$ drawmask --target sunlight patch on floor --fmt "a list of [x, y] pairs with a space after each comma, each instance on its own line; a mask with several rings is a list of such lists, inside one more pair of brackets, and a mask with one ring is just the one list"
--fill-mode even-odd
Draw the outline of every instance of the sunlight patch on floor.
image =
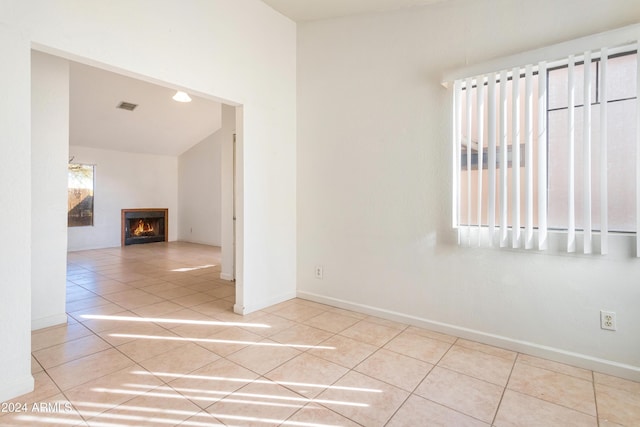
[[[222, 391], [195, 389], [196, 393], [216, 395], [222, 396], [218, 398], [214, 397], [175, 394], [170, 392], [177, 391], [189, 390], [164, 386], [160, 386], [151, 391], [145, 393], [145, 396], [150, 396], [159, 398], [182, 399], [216, 402], [222, 400], [229, 402], [248, 404], [276, 406], [291, 407], [299, 408], [309, 403], [321, 403], [338, 405], [342, 406], [369, 407], [366, 403], [298, 397], [293, 397], [265, 394]], [[140, 394], [136, 391], [113, 388], [93, 388], [92, 391], [99, 393], [121, 394], [138, 396]], [[274, 402], [234, 399], [234, 397], [273, 400]], [[295, 402], [295, 404], [280, 403], [276, 401]], [[171, 413], [171, 410], [159, 410], [162, 412]], [[158, 392], [157, 390], [169, 392], [170, 394]]]
[[152, 318], [144, 317], [122, 316], [106, 315], [84, 314], [79, 317], [89, 320], [109, 320], [135, 322], [166, 323], [173, 323], [208, 326], [230, 326], [260, 328], [271, 328], [268, 324], [254, 323], [235, 322], [213, 321], [198, 320], [182, 319]]
[[[322, 384], [303, 383], [286, 381], [254, 380], [250, 379], [221, 377], [186, 374], [181, 374], [157, 372], [133, 371], [132, 374], [143, 375], [151, 375], [159, 377], [179, 378], [186, 379], [202, 380], [221, 381], [231, 382], [250, 383], [248, 382], [270, 385], [297, 386], [314, 388], [331, 389], [350, 391], [366, 392], [371, 393], [382, 393], [383, 391], [379, 389], [341, 386]], [[147, 385], [129, 384], [125, 384], [125, 386], [134, 387], [152, 387]]]
[[227, 340], [204, 338], [189, 338], [174, 336], [160, 336], [146, 335], [124, 334], [113, 333], [107, 335], [116, 338], [126, 338], [139, 339], [160, 340], [193, 342], [209, 343], [228, 344], [235, 344], [256, 346], [271, 347], [302, 348], [300, 349], [314, 349], [335, 350], [335, 347], [327, 346], [296, 344], [286, 344], [271, 342], [240, 341], [238, 340]]
[[207, 264], [209, 265], [205, 265], [193, 267], [188, 267], [178, 268], [170, 270], [170, 271], [175, 272], [188, 272], [202, 269], [211, 268], [217, 266], [214, 264]]

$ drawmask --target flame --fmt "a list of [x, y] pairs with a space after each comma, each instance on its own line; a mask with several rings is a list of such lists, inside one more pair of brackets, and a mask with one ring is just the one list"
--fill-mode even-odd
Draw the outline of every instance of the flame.
[[154, 232], [154, 229], [151, 223], [147, 220], [139, 219], [139, 220], [135, 229], [133, 229], [131, 233], [135, 236], [148, 235]]

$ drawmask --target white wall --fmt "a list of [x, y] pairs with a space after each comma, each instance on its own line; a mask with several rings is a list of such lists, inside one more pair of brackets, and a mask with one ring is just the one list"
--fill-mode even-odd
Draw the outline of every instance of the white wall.
[[220, 246], [221, 225], [220, 220], [220, 202], [221, 184], [220, 179], [221, 141], [215, 136], [222, 131], [219, 130], [179, 156], [178, 161], [178, 198], [179, 202], [178, 219], [178, 239], [182, 241]]
[[[443, 73], [450, 69], [634, 23], [640, 20], [640, 3], [632, 0], [605, 2], [597, 0], [453, 0], [428, 7], [309, 23], [298, 26], [298, 295], [395, 318], [466, 337], [634, 378], [640, 380], [640, 327], [639, 294], [640, 263], [633, 257], [570, 256], [456, 247], [451, 230], [450, 93], [439, 84]], [[613, 333], [599, 329], [599, 309], [616, 311], [619, 329]], [[324, 280], [314, 279], [314, 265], [324, 266]]]
[[234, 153], [234, 149], [233, 136], [236, 131], [236, 108], [228, 105], [222, 104], [221, 118], [222, 126], [221, 130], [222, 134], [221, 149], [221, 271], [220, 278], [227, 280], [235, 280], [235, 254], [236, 246], [235, 241], [234, 218], [234, 209], [233, 205], [235, 201], [234, 190], [234, 174], [235, 172], [234, 161], [238, 157]]
[[169, 241], [177, 241], [178, 207], [178, 157], [123, 152], [76, 146], [70, 146], [68, 155], [74, 157], [74, 163], [90, 164], [95, 165], [94, 172], [94, 225], [83, 227], [68, 227], [68, 250], [72, 251], [98, 248], [117, 247], [121, 245], [121, 209], [138, 208], [169, 208], [169, 221], [168, 225]]
[[31, 269], [32, 330], [66, 322], [66, 259], [67, 237], [67, 173], [69, 130], [69, 61], [34, 51], [32, 57], [31, 127], [32, 131], [31, 144], [31, 162], [32, 170], [31, 193], [32, 204]]
[[11, 224], [3, 229], [3, 244], [0, 250], [0, 268], [4, 272], [0, 286], [0, 319], [3, 326], [0, 330], [0, 399], [5, 399], [29, 387], [29, 353], [31, 257], [30, 130], [30, 50], [32, 46], [39, 50], [165, 85], [185, 88], [195, 94], [243, 105], [244, 115], [242, 173], [244, 208], [238, 220], [244, 233], [240, 235], [240, 252], [246, 273], [237, 284], [245, 290], [237, 304], [238, 311], [247, 312], [295, 295], [296, 265], [296, 143], [295, 139], [296, 83], [296, 25], [258, 0], [158, 1], [153, 0], [93, 2], [78, 0], [5, 0], [0, 3], [0, 53], [3, 59], [0, 75], [5, 84], [0, 100], [0, 135], [3, 153], [0, 159], [0, 203], [12, 209], [0, 209], [0, 224]]
[[[24, 33], [13, 27], [0, 24], [0, 52], [3, 58], [12, 58], [0, 67], [0, 80], [4, 82], [0, 102], [0, 147], [2, 151], [0, 158], [0, 218], [2, 241], [0, 248], [0, 294], [0, 343], [0, 402], [33, 389], [30, 357], [31, 341], [31, 243], [31, 137], [30, 114], [31, 92], [30, 45], [29, 40]], [[0, 16], [4, 16], [0, 5]]]
[[233, 147], [233, 136], [236, 131], [236, 108], [222, 103], [221, 114], [221, 128], [209, 137], [179, 156], [178, 191], [179, 214], [178, 239], [184, 241], [221, 246], [221, 278], [227, 280], [235, 280], [235, 245], [233, 211], [234, 196], [233, 191], [234, 158]]
[[178, 202], [179, 206], [178, 227], [178, 240], [217, 246], [221, 246], [221, 179], [222, 146], [224, 142], [224, 137], [228, 135], [230, 131], [222, 129], [223, 123], [220, 129], [179, 156], [178, 161]]

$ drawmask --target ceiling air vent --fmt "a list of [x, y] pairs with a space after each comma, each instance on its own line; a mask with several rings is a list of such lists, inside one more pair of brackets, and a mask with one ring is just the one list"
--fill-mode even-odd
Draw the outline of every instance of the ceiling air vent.
[[117, 107], [117, 108], [122, 109], [129, 111], [133, 111], [138, 105], [139, 104], [135, 104], [122, 101]]

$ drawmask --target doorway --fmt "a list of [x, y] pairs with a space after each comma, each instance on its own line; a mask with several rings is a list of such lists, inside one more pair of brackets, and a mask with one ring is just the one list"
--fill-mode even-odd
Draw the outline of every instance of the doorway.
[[[236, 259], [242, 255], [242, 246], [241, 242], [236, 243], [234, 239], [235, 234], [231, 227], [231, 231], [226, 233], [232, 237], [220, 243], [224, 253], [232, 254], [221, 261], [226, 274], [224, 278], [228, 280], [236, 280], [236, 303], [242, 304], [242, 282], [235, 279], [239, 276], [236, 271]], [[69, 141], [73, 141], [69, 136], [70, 130], [69, 121], [61, 125], [65, 121], [61, 118], [58, 128], [66, 127], [66, 147], [56, 147], [55, 149], [59, 151], [58, 155], [48, 157], [40, 160], [44, 164], [39, 166], [45, 166], [52, 169], [67, 171], [67, 164], [69, 157]], [[224, 191], [230, 195], [230, 200], [228, 204], [232, 209], [236, 205], [235, 200], [242, 197], [240, 192], [242, 188], [236, 187], [234, 190], [233, 185], [236, 181], [234, 177], [237, 172], [237, 168], [235, 168], [235, 164], [225, 165], [225, 169], [229, 170], [230, 178], [221, 181], [221, 185], [227, 185], [230, 187]], [[138, 80], [144, 84], [158, 84], [153, 79], [143, 76], [137, 75], [121, 70], [113, 70], [106, 66], [100, 70], [107, 72], [118, 74], [125, 77]], [[60, 307], [56, 306], [54, 310], [57, 314], [56, 316], [49, 316], [43, 323], [33, 322], [40, 327], [52, 326], [47, 323], [55, 324], [60, 323], [61, 319], [65, 319], [64, 312], [65, 312], [64, 301]], [[229, 113], [233, 122], [233, 129], [231, 129], [231, 133], [241, 134], [241, 129], [238, 129], [235, 117], [242, 114], [242, 109], [228, 102], [223, 104], [224, 107]], [[64, 294], [66, 276], [63, 270], [61, 278], [55, 274], [46, 278], [50, 279], [55, 278], [55, 280], [50, 280], [47, 292], [51, 292], [51, 288], [55, 287], [56, 289], [60, 288], [60, 290], [55, 292]], [[105, 191], [105, 176], [101, 175], [104, 171], [103, 167], [106, 162], [97, 162], [96, 181], [98, 191]], [[52, 244], [47, 240], [41, 238], [39, 241], [41, 245], [51, 245], [48, 247], [44, 247], [38, 252], [49, 253], [55, 253], [63, 251], [57, 241]], [[32, 290], [34, 298], [45, 298], [44, 290], [44, 286], [39, 286], [35, 281], [32, 285]], [[196, 94], [200, 98], [222, 104], [220, 100], [210, 95]], [[240, 161], [238, 157], [233, 155], [233, 143], [231, 139], [229, 143], [231, 155], [228, 162]], [[149, 173], [145, 179], [155, 177], [157, 173], [161, 177], [166, 171], [162, 170]], [[64, 58], [64, 56], [56, 56], [60, 53], [57, 52], [55, 57], [59, 62], [70, 61], [69, 58]], [[64, 212], [66, 213], [67, 200], [57, 200], [56, 203], [64, 206]], [[66, 171], [61, 179], [65, 181], [58, 182], [58, 186], [62, 186], [66, 187]], [[233, 227], [233, 218], [237, 218], [237, 212], [231, 211], [231, 219], [230, 226]], [[66, 102], [69, 103], [72, 95], [71, 91], [67, 89], [67, 94]], [[33, 309], [34, 318], [38, 317], [38, 308]], [[137, 153], [132, 153], [130, 157], [141, 156], [145, 154]], [[43, 167], [33, 167], [34, 172], [41, 171]], [[34, 128], [38, 128], [39, 124], [35, 120], [32, 124]], [[109, 227], [114, 227], [116, 226], [114, 221], [110, 221]], [[119, 243], [108, 245], [111, 247], [119, 246]], [[73, 57], [73, 61], [78, 62], [78, 58]], [[175, 90], [176, 88], [172, 88], [167, 84], [170, 90]], [[116, 210], [112, 206], [108, 206], [112, 210]], [[49, 298], [47, 293], [48, 302], [52, 302]], [[87, 66], [80, 60], [80, 64]], [[69, 70], [67, 67], [67, 77], [69, 74]], [[104, 198], [101, 202], [104, 207]], [[66, 249], [65, 252], [64, 260], [66, 260]], [[154, 156], [154, 154], [146, 154], [150, 156]], [[39, 215], [35, 211], [34, 216]], [[117, 227], [121, 227], [119, 221]], [[117, 210], [119, 216], [121, 211]], [[51, 137], [50, 132], [47, 137]], [[125, 152], [124, 156], [129, 156]], [[167, 163], [171, 163], [170, 158]], [[58, 176], [57, 180], [60, 180], [60, 176]], [[104, 219], [105, 215], [100, 215]], [[53, 55], [44, 54], [52, 57]], [[99, 194], [95, 197], [100, 198]], [[221, 223], [220, 228], [224, 227]], [[36, 53], [42, 54], [40, 51]], [[73, 116], [69, 119], [73, 120]], [[37, 97], [39, 95], [33, 94]], [[145, 175], [143, 172], [141, 175]], [[54, 286], [49, 285], [54, 284]]]

